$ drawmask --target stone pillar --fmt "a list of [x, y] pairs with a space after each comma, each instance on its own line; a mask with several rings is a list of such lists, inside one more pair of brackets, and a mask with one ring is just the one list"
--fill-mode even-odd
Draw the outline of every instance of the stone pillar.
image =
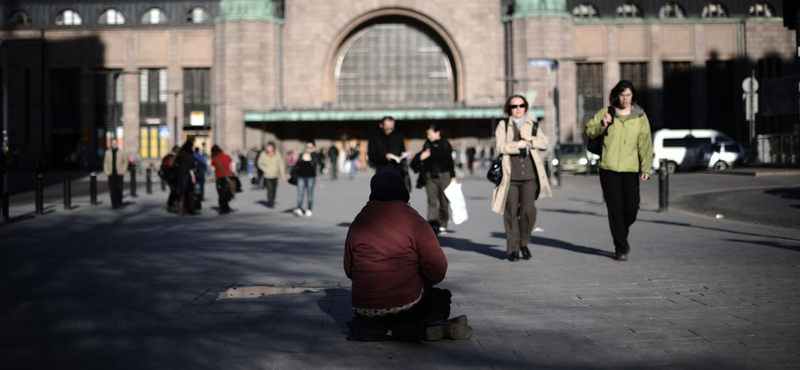
[[650, 60], [648, 64], [648, 86], [649, 90], [647, 115], [653, 132], [663, 127], [663, 68], [661, 56], [660, 41], [660, 25], [653, 23], [650, 27]]
[[174, 30], [169, 32], [169, 52], [167, 70], [167, 91], [168, 91], [166, 112], [166, 124], [170, 129], [174, 129], [175, 116], [177, 115], [177, 132], [173, 133], [174, 145], [181, 146], [186, 139], [183, 133], [184, 122], [183, 105], [184, 98], [183, 85], [183, 72], [179, 60], [180, 45], [179, 40], [179, 32]]
[[249, 129], [245, 128], [244, 111], [268, 110], [270, 106], [277, 105], [279, 93], [276, 88], [278, 80], [279, 50], [277, 34], [284, 21], [277, 17], [272, 2], [268, 0], [223, 0], [220, 6], [221, 14], [215, 30], [214, 81], [216, 128], [216, 141], [225, 151], [230, 153], [261, 145], [261, 131], [255, 128]]
[[80, 110], [79, 133], [78, 131], [80, 149], [78, 157], [78, 165], [82, 168], [87, 168], [91, 165], [95, 165], [100, 162], [95, 158], [97, 157], [92, 138], [96, 133], [94, 129], [95, 125], [95, 101], [96, 97], [95, 88], [95, 83], [96, 75], [92, 65], [91, 57], [93, 54], [96, 40], [93, 38], [83, 38], [80, 43], [80, 75], [79, 79], [80, 83]]
[[124, 151], [132, 156], [139, 154], [140, 148], [140, 144], [139, 140], [140, 136], [139, 101], [139, 71], [136, 66], [135, 37], [134, 33], [131, 32], [126, 34], [126, 52], [125, 65], [123, 77], [123, 104], [122, 113], [123, 143]]
[[692, 129], [705, 129], [709, 128], [706, 119], [707, 110], [706, 85], [706, 74], [707, 76], [705, 61], [705, 38], [703, 25], [699, 24], [695, 24], [693, 33], [695, 41], [694, 46], [694, 58], [692, 63], [691, 84], [692, 96], [691, 94], [692, 106]]

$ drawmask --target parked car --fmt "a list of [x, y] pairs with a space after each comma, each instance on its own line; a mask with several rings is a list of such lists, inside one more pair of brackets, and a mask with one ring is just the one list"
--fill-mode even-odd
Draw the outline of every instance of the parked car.
[[559, 163], [557, 159], [553, 159], [552, 163], [556, 171], [563, 168], [564, 173], [585, 173], [591, 170], [592, 165], [597, 166], [598, 159], [593, 159], [589, 156], [594, 156], [593, 154], [589, 153], [581, 142], [570, 142], [561, 144], [561, 163]]
[[722, 142], [733, 142], [733, 139], [721, 132], [714, 130], [703, 129], [693, 130], [677, 130], [663, 129], [655, 132], [653, 138], [653, 148], [654, 156], [652, 166], [654, 171], [660, 169], [660, 159], [667, 159], [667, 170], [671, 173], [677, 170], [691, 169], [695, 167], [694, 160], [697, 156], [700, 149], [707, 145]]
[[724, 170], [741, 165], [746, 157], [746, 148], [741, 144], [733, 142], [721, 142], [707, 145], [698, 151], [695, 163], [695, 168], [702, 169]]

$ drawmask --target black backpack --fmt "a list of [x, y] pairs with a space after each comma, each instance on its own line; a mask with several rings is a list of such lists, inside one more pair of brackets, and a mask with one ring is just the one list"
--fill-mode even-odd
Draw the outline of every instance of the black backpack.
[[609, 106], [607, 113], [612, 116], [612, 120], [609, 124], [605, 131], [600, 135], [593, 139], [589, 139], [587, 145], [587, 150], [592, 153], [596, 155], [602, 156], [602, 152], [604, 143], [604, 139], [608, 134], [608, 128], [613, 124], [613, 120], [615, 116], [616, 111], [613, 106]]

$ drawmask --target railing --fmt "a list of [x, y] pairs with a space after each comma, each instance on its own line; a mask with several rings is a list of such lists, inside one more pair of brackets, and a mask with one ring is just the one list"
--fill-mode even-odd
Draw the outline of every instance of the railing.
[[752, 150], [754, 154], [754, 164], [772, 164], [796, 166], [800, 166], [800, 135], [796, 134], [775, 134], [771, 135], [758, 135], [756, 139], [755, 146]]

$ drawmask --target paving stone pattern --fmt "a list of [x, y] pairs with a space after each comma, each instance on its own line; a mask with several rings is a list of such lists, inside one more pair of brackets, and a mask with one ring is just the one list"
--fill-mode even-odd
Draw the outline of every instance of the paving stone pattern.
[[[629, 263], [612, 261], [613, 248], [597, 177], [564, 177], [564, 187], [555, 190], [555, 198], [537, 202], [539, 231], [532, 236], [533, 261], [506, 262], [502, 217], [489, 211], [491, 184], [477, 177], [462, 180], [471, 218], [439, 239], [450, 263], [447, 278], [440, 286], [453, 290], [453, 315], [467, 314], [475, 334], [470, 341], [427, 342], [420, 344], [346, 342], [344, 325], [352, 317], [349, 285], [342, 268], [343, 242], [350, 222], [366, 201], [369, 190], [368, 174], [353, 180], [319, 180], [313, 218], [295, 218], [290, 211], [295, 202], [295, 187], [281, 183], [277, 209], [266, 209], [264, 191], [248, 191], [238, 195], [234, 213], [220, 218], [212, 209], [217, 198], [212, 190], [202, 216], [178, 217], [164, 212], [166, 194], [140, 195], [119, 212], [107, 206], [90, 207], [86, 198], [75, 198], [76, 209], [68, 213], [52, 203], [46, 216], [25, 216], [22, 208], [12, 208], [13, 222], [0, 226], [0, 362], [5, 369], [59, 368], [92, 369], [396, 369], [421, 368], [446, 369], [583, 369], [658, 368], [795, 369], [800, 367], [800, 231], [721, 220], [677, 210], [655, 213], [655, 180], [642, 184], [643, 204], [631, 236], [632, 250]], [[320, 292], [264, 296], [250, 299], [216, 300], [220, 293], [236, 284], [301, 284], [320, 288]], [[412, 205], [424, 214], [425, 191], [412, 192]]]

